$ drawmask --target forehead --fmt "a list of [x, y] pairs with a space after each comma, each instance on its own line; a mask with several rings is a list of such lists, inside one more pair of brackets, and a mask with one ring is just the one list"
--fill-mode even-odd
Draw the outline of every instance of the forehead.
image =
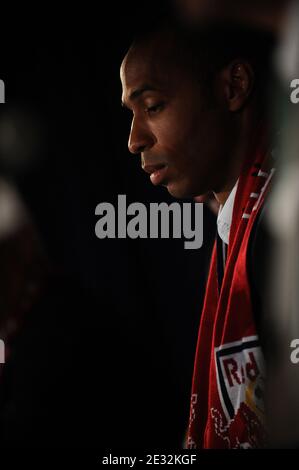
[[124, 91], [129, 94], [131, 90], [143, 83], [151, 85], [159, 89], [168, 88], [172, 85], [185, 74], [184, 68], [176, 56], [175, 52], [176, 50], [174, 42], [169, 38], [155, 37], [149, 41], [136, 45], [132, 46], [124, 59], [121, 66], [121, 79]]

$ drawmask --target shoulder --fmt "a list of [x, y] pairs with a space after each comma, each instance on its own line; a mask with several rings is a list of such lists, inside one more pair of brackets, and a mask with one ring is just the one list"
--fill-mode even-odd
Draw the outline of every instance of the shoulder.
[[261, 332], [263, 326], [266, 307], [268, 287], [269, 285], [270, 261], [272, 257], [274, 239], [268, 221], [268, 215], [269, 205], [267, 201], [262, 208], [255, 222], [250, 236], [247, 257], [247, 267], [252, 299], [253, 310], [258, 332], [262, 337]]

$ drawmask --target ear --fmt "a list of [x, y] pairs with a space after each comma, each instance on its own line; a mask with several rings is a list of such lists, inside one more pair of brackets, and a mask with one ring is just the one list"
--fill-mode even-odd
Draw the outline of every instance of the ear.
[[222, 89], [224, 93], [224, 97], [228, 110], [232, 112], [236, 112], [241, 110], [248, 99], [251, 95], [254, 83], [254, 73], [251, 66], [248, 62], [240, 60], [235, 60], [226, 67], [223, 70], [221, 74]]

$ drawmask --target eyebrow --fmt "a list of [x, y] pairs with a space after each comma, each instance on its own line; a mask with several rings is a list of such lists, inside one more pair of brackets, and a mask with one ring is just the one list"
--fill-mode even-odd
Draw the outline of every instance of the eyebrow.
[[[129, 97], [129, 101], [133, 101], [140, 97], [142, 94], [148, 91], [158, 91], [157, 88], [156, 88], [151, 85], [145, 85], [135, 90], [131, 93]], [[123, 100], [121, 103], [121, 104], [124, 108], [125, 107], [127, 106]]]

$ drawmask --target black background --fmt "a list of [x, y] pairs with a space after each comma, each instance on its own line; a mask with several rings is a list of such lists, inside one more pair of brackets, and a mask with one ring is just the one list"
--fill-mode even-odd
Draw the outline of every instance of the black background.
[[163, 188], [154, 188], [140, 168], [139, 158], [129, 154], [126, 146], [131, 117], [120, 107], [121, 93], [119, 66], [136, 30], [159, 12], [156, 2], [137, 4], [129, 1], [110, 5], [102, 4], [93, 12], [82, 6], [63, 15], [58, 11], [38, 13], [20, 28], [10, 22], [10, 33], [2, 31], [0, 75], [6, 86], [6, 103], [1, 110], [1, 118], [10, 115], [19, 125], [20, 162], [1, 163], [2, 170], [14, 180], [32, 215], [51, 260], [64, 275], [53, 281], [44, 297], [33, 309], [17, 339], [2, 380], [0, 425], [1, 441], [4, 446], [97, 446], [101, 448], [125, 447], [152, 448], [181, 447], [188, 418], [193, 361], [207, 266], [215, 220], [207, 210], [204, 215], [204, 246], [198, 250], [184, 250], [183, 240], [98, 240], [94, 231], [97, 218], [94, 212], [97, 204], [106, 201], [116, 204], [118, 194], [126, 194], [129, 202], [174, 202]]

